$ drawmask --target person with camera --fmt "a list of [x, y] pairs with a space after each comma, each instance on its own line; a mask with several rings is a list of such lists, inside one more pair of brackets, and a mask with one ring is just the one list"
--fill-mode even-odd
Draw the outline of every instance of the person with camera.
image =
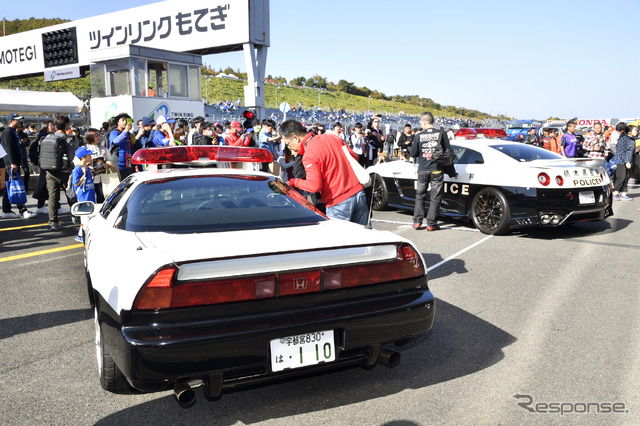
[[406, 161], [410, 159], [409, 151], [412, 145], [413, 137], [411, 125], [408, 123], [405, 124], [403, 133], [399, 136], [397, 144], [400, 149], [401, 153], [401, 158]]
[[153, 129], [156, 124], [155, 120], [145, 115], [139, 122], [138, 131], [136, 135], [136, 139], [139, 143], [142, 148], [148, 148], [153, 147], [153, 138], [155, 135], [156, 131]]
[[[280, 145], [281, 137], [275, 132], [276, 124], [274, 120], [270, 119], [263, 119], [258, 138], [260, 148], [266, 149], [271, 153], [275, 163], [280, 155]], [[268, 173], [269, 171], [269, 163], [261, 163], [261, 171]]]
[[159, 116], [156, 121], [156, 131], [153, 137], [152, 142], [155, 147], [176, 146], [176, 142], [174, 134], [175, 120], [171, 119], [166, 116]]
[[131, 164], [132, 150], [132, 138], [131, 131], [133, 127], [133, 119], [126, 113], [122, 113], [113, 118], [114, 124], [108, 131], [109, 151], [111, 155], [110, 160], [114, 165], [118, 167], [121, 180], [133, 173], [134, 169]]

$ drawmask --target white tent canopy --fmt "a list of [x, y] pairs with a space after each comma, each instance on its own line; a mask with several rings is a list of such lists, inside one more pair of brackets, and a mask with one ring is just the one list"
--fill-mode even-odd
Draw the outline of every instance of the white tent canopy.
[[223, 72], [222, 72], [218, 74], [214, 77], [221, 78], [236, 79], [240, 79], [240, 78], [233, 74], [226, 74]]
[[15, 112], [19, 114], [37, 115], [58, 114], [66, 114], [79, 113], [85, 111], [85, 104], [70, 92], [43, 92], [16, 90], [0, 89], [0, 116]]

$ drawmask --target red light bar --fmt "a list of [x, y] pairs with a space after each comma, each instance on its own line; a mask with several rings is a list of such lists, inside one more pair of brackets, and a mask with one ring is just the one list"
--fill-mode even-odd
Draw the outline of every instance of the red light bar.
[[469, 128], [461, 128], [455, 133], [454, 137], [463, 137], [466, 139], [475, 139], [477, 135], [477, 133], [475, 129]]
[[475, 129], [478, 134], [482, 134], [486, 138], [506, 138], [507, 136], [506, 131], [503, 129], [487, 128], [477, 128], [479, 129]]
[[273, 156], [268, 150], [259, 148], [250, 148], [226, 146], [207, 146], [192, 145], [188, 146], [183, 146], [156, 148], [147, 148], [136, 151], [131, 160], [133, 164], [153, 164], [184, 163], [200, 161], [231, 162], [249, 162], [268, 163], [273, 162]]

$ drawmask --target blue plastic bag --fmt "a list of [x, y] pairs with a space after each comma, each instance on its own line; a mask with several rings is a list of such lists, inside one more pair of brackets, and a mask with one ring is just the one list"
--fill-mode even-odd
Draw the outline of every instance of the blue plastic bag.
[[610, 178], [612, 179], [615, 173], [618, 164], [618, 160], [616, 156], [613, 156], [609, 162], [605, 162], [605, 169], [607, 172]]
[[10, 178], [8, 188], [8, 199], [11, 204], [21, 205], [25, 205], [27, 202], [27, 197], [25, 187], [17, 171], [15, 179], [13, 170], [10, 174]]

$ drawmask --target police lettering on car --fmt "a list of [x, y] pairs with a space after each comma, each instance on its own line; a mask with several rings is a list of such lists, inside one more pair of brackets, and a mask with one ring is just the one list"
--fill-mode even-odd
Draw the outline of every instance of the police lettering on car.
[[[470, 220], [482, 232], [488, 234], [506, 233], [513, 228], [539, 226], [552, 227], [578, 221], [601, 220], [612, 215], [612, 189], [608, 174], [603, 167], [603, 159], [591, 158], [567, 158], [537, 146], [505, 141], [506, 133], [499, 129], [460, 129], [450, 146], [456, 155], [454, 166], [457, 176], [444, 175], [443, 196], [440, 206], [440, 216]], [[379, 210], [388, 207], [411, 209], [415, 202], [418, 176], [415, 164], [400, 160], [376, 165], [367, 169], [375, 180], [373, 210]], [[425, 135], [424, 142], [428, 148], [432, 142], [431, 137]], [[424, 202], [428, 206], [430, 201], [427, 197]]]

